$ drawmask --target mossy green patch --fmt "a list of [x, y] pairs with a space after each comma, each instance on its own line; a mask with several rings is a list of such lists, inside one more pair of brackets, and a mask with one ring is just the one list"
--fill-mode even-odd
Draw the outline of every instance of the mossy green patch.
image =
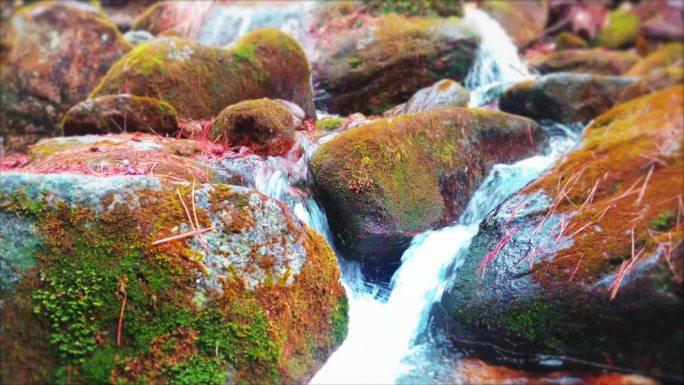
[[639, 18], [635, 13], [622, 9], [614, 10], [610, 15], [607, 27], [601, 30], [597, 38], [596, 45], [612, 49], [624, 48], [633, 45], [637, 39], [639, 31]]
[[345, 119], [340, 117], [335, 118], [329, 118], [318, 120], [316, 123], [316, 127], [318, 130], [329, 131], [336, 130], [342, 127], [345, 123]]

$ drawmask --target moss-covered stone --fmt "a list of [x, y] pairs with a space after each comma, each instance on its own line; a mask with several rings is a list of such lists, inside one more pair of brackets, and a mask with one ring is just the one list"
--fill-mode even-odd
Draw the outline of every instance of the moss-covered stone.
[[[684, 161], [681, 147], [684, 123], [684, 88], [680, 86], [660, 91], [619, 105], [599, 116], [584, 132], [581, 147], [568, 155], [545, 175], [502, 204], [485, 218], [450, 289], [435, 310], [437, 322], [459, 338], [454, 342], [473, 354], [482, 354], [487, 341], [498, 348], [487, 352], [499, 357], [513, 354], [517, 357], [550, 353], [600, 364], [608, 354], [615, 366], [646, 371], [664, 379], [681, 376], [684, 339], [682, 295], [684, 280], [684, 219], [679, 202], [684, 184], [681, 173]], [[482, 268], [484, 257], [505, 239], [506, 243], [487, 263], [486, 273]], [[474, 345], [458, 341], [477, 341]]]
[[[0, 293], [3, 302], [0, 332], [0, 377], [24, 383], [68, 383], [73, 384], [142, 383], [197, 384], [300, 383], [312, 375], [346, 334], [346, 301], [334, 255], [321, 236], [303, 226], [286, 207], [254, 191], [222, 185], [171, 184], [147, 177], [98, 178], [65, 174], [44, 175], [5, 173], [0, 188], [0, 209], [4, 243], [15, 239], [16, 229], [6, 227], [5, 218], [9, 216], [30, 222], [40, 243], [33, 255], [35, 264], [19, 268], [21, 279]], [[195, 225], [208, 230], [200, 236], [183, 236], [171, 241], [154, 242], [192, 230], [184, 204], [192, 207]]]
[[211, 119], [226, 107], [241, 101], [263, 97], [281, 98], [301, 106], [309, 117], [315, 117], [312, 96], [310, 65], [302, 48], [294, 39], [276, 29], [260, 29], [249, 33], [229, 49], [212, 48], [180, 38], [162, 38], [138, 45], [112, 67], [89, 97], [125, 93], [140, 96], [154, 97], [167, 102], [175, 108], [180, 117], [196, 119]]
[[392, 13], [409, 16], [439, 16], [443, 17], [454, 16], [463, 16], [463, 0], [452, 0], [448, 1], [438, 0], [371, 0], [363, 3], [371, 14], [388, 14]]
[[0, 95], [0, 113], [3, 119], [0, 130], [7, 151], [21, 151], [40, 138], [53, 136], [58, 133], [60, 120], [67, 109], [85, 98], [112, 64], [131, 48], [113, 24], [99, 16], [68, 3], [58, 2], [41, 2], [18, 9], [11, 22], [12, 36], [11, 49], [7, 52], [0, 70], [0, 81], [2, 88]]
[[169, 3], [165, 2], [155, 2], [134, 19], [132, 26], [132, 30], [142, 30], [147, 31], [154, 35], [158, 35], [174, 27], [173, 10]]
[[556, 50], [581, 49], [588, 48], [588, 42], [581, 37], [568, 31], [564, 31], [555, 37]]
[[636, 81], [636, 79], [623, 77], [568, 73], [554, 73], [520, 83], [506, 90], [502, 95], [499, 101], [500, 110], [540, 120], [551, 120], [567, 123], [588, 121], [611, 108], [619, 99], [622, 92]]
[[74, 106], [65, 114], [61, 124], [63, 135], [72, 135], [97, 134], [129, 132], [144, 132], [162, 135], [168, 135], [176, 133], [178, 129], [177, 115], [175, 109], [169, 104], [154, 98], [136, 96], [126, 94], [122, 95], [109, 95], [86, 100]]
[[294, 141], [294, 133], [295, 129], [293, 116], [283, 104], [267, 99], [244, 101], [226, 108], [218, 115], [212, 127], [210, 135], [212, 141], [234, 146], [248, 146], [256, 153], [266, 155], [283, 155], [291, 148]]
[[638, 16], [629, 10], [623, 9], [617, 9], [611, 13], [606, 27], [601, 30], [597, 38], [597, 45], [611, 49], [618, 49], [633, 46], [636, 42], [639, 32], [639, 20]]
[[484, 0], [481, 5], [482, 9], [496, 19], [518, 47], [524, 47], [541, 36], [546, 26], [549, 12], [549, 0], [520, 0], [514, 1]]
[[528, 62], [530, 66], [543, 74], [555, 72], [574, 72], [604, 75], [620, 75], [626, 72], [639, 60], [639, 56], [635, 53], [627, 51], [612, 51], [599, 48], [595, 49], [569, 49], [535, 57]]
[[380, 120], [349, 130], [320, 146], [311, 160], [311, 167], [320, 197], [325, 207], [335, 236], [347, 257], [373, 263], [397, 260], [413, 236], [429, 228], [447, 224], [455, 219], [468, 202], [470, 195], [493, 164], [512, 161], [534, 153], [543, 137], [543, 131], [530, 120], [497, 112], [452, 107]]
[[402, 114], [422, 112], [435, 108], [450, 107], [454, 106], [459, 107], [463, 107], [467, 106], [469, 98], [469, 92], [457, 82], [447, 79], [443, 79], [429, 87], [424, 88], [415, 93], [407, 102], [394, 107], [383, 114], [385, 116], [394, 116]]
[[327, 93], [325, 97], [317, 100], [318, 107], [329, 111], [346, 115], [355, 112], [379, 114], [393, 106], [406, 101], [415, 92], [444, 78], [459, 80], [464, 78], [474, 60], [478, 38], [460, 19], [406, 18], [394, 14], [371, 19], [355, 28], [342, 29], [321, 47], [321, 59], [315, 63], [315, 79]]
[[631, 85], [623, 91], [620, 97], [620, 102], [624, 102], [653, 92], [684, 83], [684, 68], [681, 66], [672, 66], [670, 67], [658, 68], [641, 77], [637, 82]]
[[646, 75], [655, 69], [659, 68], [680, 66], [684, 65], [684, 43], [676, 42], [665, 44], [652, 52], [647, 56], [639, 61], [624, 74], [627, 76], [641, 76]]

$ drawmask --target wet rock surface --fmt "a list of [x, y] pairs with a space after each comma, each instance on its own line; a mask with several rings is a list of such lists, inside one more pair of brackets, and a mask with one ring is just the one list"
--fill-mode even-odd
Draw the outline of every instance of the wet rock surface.
[[468, 201], [472, 192], [493, 164], [513, 161], [535, 153], [545, 136], [542, 130], [530, 120], [498, 112], [451, 107], [379, 120], [347, 131], [321, 146], [311, 160], [312, 171], [321, 200], [326, 209], [334, 234], [345, 256], [372, 264], [397, 261], [413, 236], [432, 227], [442, 226], [454, 220]]
[[464, 107], [468, 105], [469, 94], [466, 89], [455, 81], [444, 79], [429, 87], [424, 88], [415, 93], [407, 102], [394, 107], [382, 114], [385, 116], [394, 116], [402, 114], [422, 112], [435, 108], [446, 107]]
[[681, 169], [683, 160], [680, 146], [682, 127], [682, 87], [665, 90], [619, 105], [598, 117], [584, 134], [581, 148], [570, 154], [546, 175], [506, 201], [485, 219], [462, 264], [456, 271], [440, 304], [433, 313], [440, 328], [448, 328], [455, 344], [472, 353], [478, 351], [503, 359], [516, 353], [544, 352], [600, 365], [609, 357], [613, 366], [645, 371], [676, 382], [681, 372], [681, 333], [677, 333], [682, 316], [683, 256], [681, 238], [683, 214], [676, 201], [682, 188]]
[[569, 49], [548, 54], [536, 57], [530, 60], [529, 65], [536, 70], [543, 74], [558, 72], [571, 72], [586, 73], [604, 75], [620, 75], [628, 71], [639, 60], [639, 56], [635, 53], [627, 51], [612, 51], [599, 48], [593, 49]]
[[567, 123], [578, 122], [586, 122], [611, 108], [620, 99], [620, 94], [638, 80], [633, 78], [566, 73], [557, 73], [543, 76], [536, 79], [520, 83], [506, 90], [499, 101], [500, 110], [540, 120], [550, 120]]

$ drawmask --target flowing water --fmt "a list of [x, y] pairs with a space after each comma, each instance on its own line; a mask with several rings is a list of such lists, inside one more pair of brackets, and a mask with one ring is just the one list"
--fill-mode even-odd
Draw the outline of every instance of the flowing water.
[[[440, 299], [449, 279], [448, 274], [458, 269], [483, 218], [507, 197], [533, 180], [556, 160], [561, 153], [569, 149], [577, 139], [571, 130], [561, 126], [545, 127], [551, 136], [544, 155], [534, 156], [511, 165], [497, 164], [487, 176], [456, 223], [442, 229], [428, 231], [415, 237], [401, 258], [401, 265], [394, 274], [388, 288], [366, 281], [356, 262], [346, 260], [337, 252], [343, 283], [349, 299], [349, 333], [343, 344], [312, 379], [311, 384], [337, 384], [341, 383], [386, 384], [406, 382], [453, 382], [454, 362], [441, 355], [439, 344], [432, 338], [420, 338], [427, 329], [431, 306]], [[252, 156], [224, 163], [228, 173], [239, 175], [263, 193], [287, 203], [301, 220], [325, 236], [330, 244], [334, 245], [324, 212], [311, 194], [312, 179], [308, 167], [308, 160], [317, 146], [335, 134], [319, 138], [300, 134], [298, 147], [286, 158]], [[509, 38], [497, 23], [479, 10], [467, 10], [466, 18], [483, 36], [476, 63], [465, 81], [471, 92], [471, 106], [485, 106], [505, 86], [531, 77]]]

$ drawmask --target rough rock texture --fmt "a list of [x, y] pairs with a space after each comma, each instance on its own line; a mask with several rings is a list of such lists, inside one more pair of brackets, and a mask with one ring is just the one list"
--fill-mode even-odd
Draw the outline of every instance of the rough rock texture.
[[440, 107], [463, 107], [467, 106], [469, 98], [469, 93], [465, 88], [455, 81], [444, 79], [428, 87], [422, 89], [417, 92], [405, 103], [398, 105], [384, 113], [383, 116], [394, 116], [402, 114], [421, 112]]
[[[600, 364], [606, 363], [606, 355], [616, 367], [645, 370], [648, 374], [678, 382], [684, 372], [681, 347], [684, 343], [682, 293], [684, 278], [684, 214], [681, 203], [684, 181], [681, 174], [684, 160], [681, 144], [684, 125], [684, 88], [676, 86], [620, 105], [598, 117], [583, 135], [581, 148], [571, 153], [544, 176], [494, 210], [483, 222], [440, 305], [434, 308], [437, 324], [449, 331], [455, 343], [471, 354], [513, 357], [515, 353], [555, 354]], [[503, 349], [491, 350], [492, 345]]]
[[630, 47], [636, 43], [639, 32], [639, 18], [635, 13], [629, 10], [622, 9], [618, 9], [610, 13], [607, 26], [601, 30], [597, 38], [597, 45], [611, 49], [616, 49]]
[[211, 162], [205, 161], [203, 154], [209, 150], [204, 143], [187, 139], [171, 139], [153, 135], [142, 135], [138, 133], [100, 136], [92, 135], [44, 139], [29, 148], [27, 163], [20, 171], [35, 173], [69, 173], [100, 176], [123, 175], [148, 175], [167, 180], [196, 181], [206, 184], [216, 178], [215, 171]]
[[85, 100], [71, 108], [65, 115], [61, 124], [63, 135], [102, 134], [116, 132], [144, 132], [158, 134], [174, 134], [178, 129], [178, 123], [175, 109], [169, 104], [154, 98], [135, 96], [125, 94], [121, 95], [111, 95]]
[[549, 0], [522, 0], [512, 1], [485, 0], [481, 6], [483, 10], [496, 19], [518, 47], [524, 47], [541, 35], [544, 30], [547, 23], [549, 10]]
[[274, 29], [261, 29], [249, 33], [229, 49], [212, 48], [180, 38], [162, 38], [138, 45], [114, 65], [91, 94], [91, 98], [104, 95], [127, 93], [140, 96], [154, 97], [170, 103], [182, 118], [211, 119], [226, 107], [244, 100], [264, 97], [281, 98], [301, 106], [309, 117], [315, 117], [312, 98], [311, 69], [305, 54], [300, 45], [286, 34]]
[[659, 90], [674, 86], [679, 85], [684, 83], [684, 68], [680, 66], [675, 67], [668, 67], [655, 69], [648, 74], [643, 76], [635, 83], [626, 88], [622, 93], [620, 97], [620, 102], [624, 102]]
[[0, 113], [3, 119], [0, 129], [0, 135], [4, 140], [4, 147], [10, 151], [19, 151], [41, 138], [53, 136], [58, 132], [60, 119], [66, 110], [85, 98], [112, 64], [130, 49], [130, 44], [126, 42], [113, 24], [70, 3], [48, 2], [27, 6], [17, 11], [11, 20], [12, 36], [11, 49], [7, 53], [0, 71], [0, 81], [2, 88], [0, 95]]
[[210, 135], [212, 141], [234, 146], [248, 146], [256, 153], [266, 155], [281, 155], [287, 153], [294, 142], [295, 122], [290, 110], [279, 102], [266, 99], [244, 101], [226, 108], [218, 115], [213, 125]]
[[311, 159], [311, 167], [320, 198], [326, 210], [334, 234], [346, 257], [364, 261], [370, 264], [398, 260], [413, 236], [432, 227], [443, 225], [455, 220], [468, 201], [472, 192], [480, 183], [493, 164], [521, 159], [535, 152], [545, 133], [531, 120], [498, 112], [452, 107], [379, 120], [347, 131], [320, 146]]
[[658, 68], [674, 66], [684, 66], [684, 43], [677, 42], [665, 44], [652, 52], [647, 56], [639, 61], [624, 74], [627, 76], [640, 76], [645, 75]]
[[639, 60], [639, 56], [635, 53], [626, 51], [610, 51], [600, 48], [594, 49], [569, 49], [535, 57], [529, 61], [529, 66], [543, 74], [555, 72], [574, 72], [607, 75], [619, 75], [627, 71]]
[[502, 95], [499, 101], [499, 108], [504, 111], [532, 118], [536, 120], [550, 120], [567, 123], [588, 121], [611, 108], [617, 101], [624, 90], [635, 82], [637, 78], [628, 78], [585, 74], [565, 73], [556, 73], [520, 83], [506, 90]]
[[[347, 306], [334, 255], [321, 236], [304, 226], [287, 207], [250, 189], [220, 185], [169, 184], [150, 177], [123, 177], [103, 178], [65, 174], [46, 175], [5, 173], [0, 188], [0, 221], [3, 234], [0, 249], [15, 251], [0, 264], [2, 285], [0, 377], [22, 383], [200, 383], [204, 384], [305, 383], [346, 335]], [[186, 237], [154, 244], [159, 240], [190, 231], [190, 215], [203, 231], [202, 237]], [[186, 213], [181, 198], [193, 213]]]
[[389, 15], [366, 21], [360, 28], [343, 30], [321, 48], [323, 58], [314, 63], [315, 82], [322, 93], [316, 100], [317, 107], [335, 113], [346, 114], [357, 112], [379, 114], [397, 104], [404, 102], [415, 92], [444, 78], [460, 80], [465, 77], [474, 59], [478, 39], [464, 24], [460, 19], [454, 18], [445, 19], [403, 18], [396, 15]]

